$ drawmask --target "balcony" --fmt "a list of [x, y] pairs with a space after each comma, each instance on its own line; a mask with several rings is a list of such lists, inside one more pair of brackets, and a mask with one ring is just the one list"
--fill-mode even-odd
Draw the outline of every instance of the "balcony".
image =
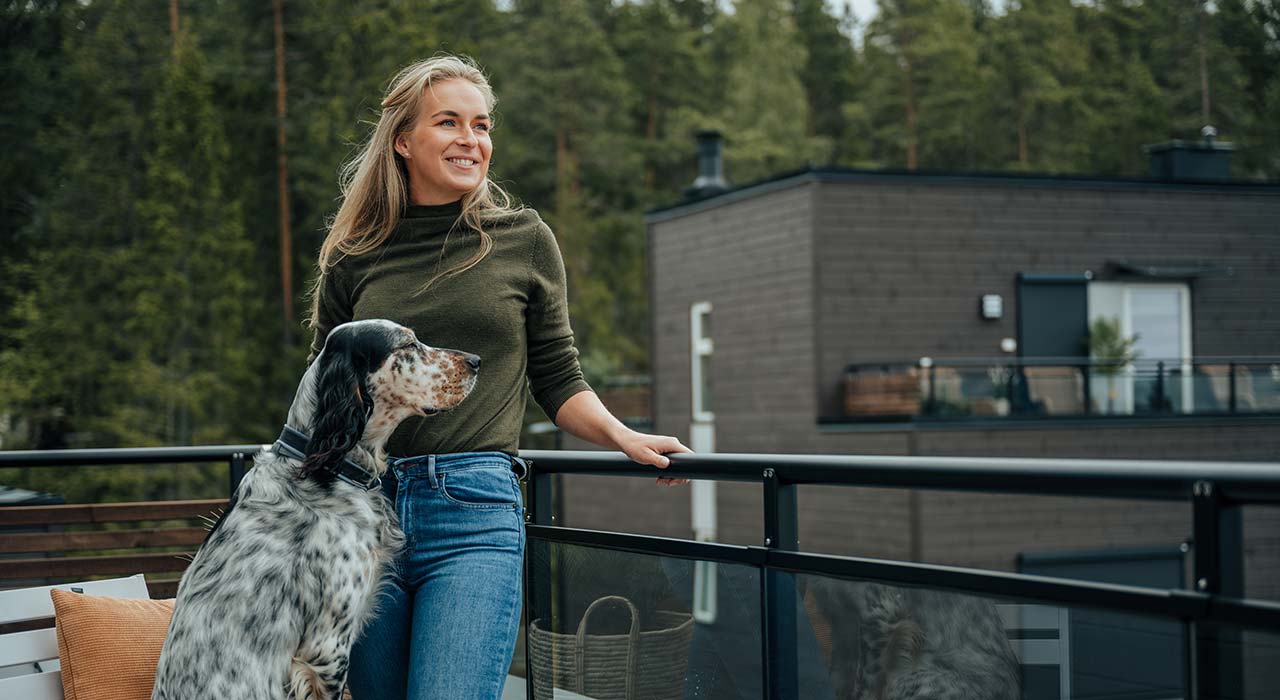
[[[652, 478], [652, 471], [613, 453], [524, 451], [534, 467], [526, 484], [526, 625], [505, 698], [858, 698], [891, 693], [891, 684], [929, 673], [961, 697], [1040, 699], [1274, 698], [1280, 691], [1280, 603], [1245, 598], [1243, 508], [1280, 505], [1280, 463], [769, 455], [684, 455], [675, 459], [669, 475], [758, 484], [763, 537], [758, 544], [737, 545], [567, 527], [556, 522], [557, 480], [585, 475]], [[800, 551], [800, 488], [814, 485], [1143, 500], [1185, 505], [1190, 536], [1181, 554], [1190, 574], [1187, 587], [1137, 585]], [[0, 507], [0, 585], [137, 570], [168, 572], [190, 546], [152, 535], [134, 545], [117, 533], [108, 545], [85, 538], [83, 521], [146, 519], [151, 532], [187, 525], [165, 504]], [[0, 453], [0, 468], [56, 469], [74, 465], [226, 463], [229, 487], [234, 488], [258, 445], [185, 448]], [[143, 545], [165, 547], [168, 552], [139, 559]], [[180, 507], [207, 510], [213, 500]]]
[[1280, 415], [1280, 358], [1249, 358], [1141, 359], [1125, 364], [1077, 358], [921, 358], [916, 361], [856, 363], [848, 366], [842, 379], [843, 415], [824, 418], [825, 423], [1037, 420], [1041, 419], [1233, 417], [1243, 419]]

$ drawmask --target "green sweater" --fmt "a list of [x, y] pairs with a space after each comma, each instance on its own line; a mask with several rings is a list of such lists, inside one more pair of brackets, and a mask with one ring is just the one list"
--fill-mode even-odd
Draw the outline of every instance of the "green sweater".
[[413, 417], [402, 423], [388, 442], [388, 454], [397, 456], [497, 450], [516, 455], [524, 415], [526, 376], [535, 399], [551, 419], [570, 396], [590, 388], [581, 374], [568, 316], [564, 265], [553, 233], [532, 208], [506, 222], [486, 223], [485, 230], [493, 239], [493, 249], [480, 263], [468, 270], [439, 279], [425, 292], [419, 291], [433, 276], [469, 259], [480, 246], [479, 234], [462, 224], [448, 233], [461, 211], [461, 202], [435, 206], [408, 206], [403, 222], [384, 244], [368, 254], [344, 257], [322, 276], [318, 294], [318, 317], [310, 358], [318, 354], [330, 329], [349, 320], [385, 318], [413, 329], [421, 341], [433, 347], [463, 350], [480, 356], [482, 363], [475, 389], [458, 407], [429, 418]]

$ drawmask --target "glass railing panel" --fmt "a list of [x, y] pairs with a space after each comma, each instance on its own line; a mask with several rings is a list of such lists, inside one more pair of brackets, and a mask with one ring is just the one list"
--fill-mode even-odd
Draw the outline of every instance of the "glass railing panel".
[[[1054, 570], [1033, 572], [1069, 578], [1172, 588], [1188, 588], [1192, 511], [1187, 503], [1141, 500], [807, 485], [798, 487], [799, 535], [801, 550], [820, 553], [907, 561], [999, 571], [1032, 573], [1028, 566], [1055, 564]], [[1280, 552], [1260, 551], [1249, 560], [1262, 567], [1280, 561]], [[1249, 537], [1280, 539], [1261, 526]], [[1271, 569], [1280, 580], [1280, 569]]]
[[1071, 366], [1029, 366], [1021, 369], [1014, 379], [1015, 404], [1019, 413], [1050, 416], [1072, 416], [1086, 413], [1085, 382], [1083, 368]]
[[1237, 364], [1236, 372], [1237, 410], [1242, 413], [1255, 412], [1280, 412], [1280, 361], [1270, 363], [1257, 363]]
[[1280, 506], [1246, 506], [1240, 508], [1243, 540], [1244, 594], [1246, 598], [1280, 602]]
[[[662, 473], [655, 469], [653, 477], [638, 478], [571, 474], [557, 476], [556, 499], [558, 508], [555, 525], [592, 530], [616, 531], [675, 538], [692, 538], [689, 486], [674, 489], [656, 485], [656, 477]], [[757, 545], [763, 541], [763, 522], [758, 516], [758, 509], [763, 497], [759, 482], [739, 482], [723, 481], [716, 483], [716, 499], [721, 511], [717, 542], [728, 544]]]
[[1007, 416], [1013, 411], [1017, 398], [1015, 373], [1009, 368], [997, 365], [980, 366], [937, 367], [929, 374], [936, 384], [933, 414], [941, 416], [996, 417]]
[[1093, 368], [1089, 371], [1090, 413], [1097, 415], [1131, 415], [1133, 411], [1133, 377], [1129, 372], [1121, 368], [1103, 366]]
[[1163, 700], [1186, 697], [1186, 627], [1178, 621], [1072, 606], [1058, 606], [922, 588], [808, 575], [796, 576], [800, 600], [796, 610], [801, 628], [812, 629], [826, 673], [822, 680], [800, 688], [799, 698], [961, 697], [991, 700]]
[[1280, 361], [1207, 361], [1140, 357], [1127, 364], [1064, 360], [1054, 365], [1055, 360], [973, 361], [940, 359], [920, 366], [901, 363], [854, 365], [847, 369], [843, 381], [843, 417], [855, 420], [894, 420], [918, 415], [940, 419], [987, 418], [1005, 416], [1208, 415], [1232, 413], [1280, 412]]
[[1201, 624], [1197, 629], [1201, 652], [1204, 657], [1203, 672], [1203, 697], [1215, 699], [1272, 700], [1280, 696], [1280, 634], [1242, 629], [1233, 625]]
[[1170, 412], [1168, 372], [1153, 363], [1137, 362], [1127, 372], [1132, 384], [1133, 404], [1133, 412], [1136, 415], [1165, 414]]
[[[747, 566], [702, 562], [533, 540], [528, 543], [532, 597], [527, 617], [532, 621], [527, 641], [536, 700], [559, 698], [643, 698], [657, 700], [753, 700], [761, 697], [761, 586], [759, 570]], [[632, 623], [638, 618], [635, 641], [631, 639]]]

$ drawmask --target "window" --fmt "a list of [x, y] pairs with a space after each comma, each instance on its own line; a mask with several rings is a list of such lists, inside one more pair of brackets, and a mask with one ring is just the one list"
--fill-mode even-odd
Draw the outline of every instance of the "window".
[[1191, 324], [1189, 287], [1184, 283], [1142, 283], [1094, 282], [1089, 285], [1089, 319], [1091, 324], [1103, 318], [1118, 319], [1123, 337], [1136, 337], [1133, 348], [1138, 358], [1118, 377], [1094, 377], [1091, 384], [1093, 398], [1101, 412], [1133, 413], [1194, 410], [1194, 403], [1191, 366]]
[[713, 344], [710, 335], [712, 305], [708, 302], [699, 302], [691, 305], [690, 314], [692, 410], [693, 421], [714, 421], [712, 394], [710, 381]]

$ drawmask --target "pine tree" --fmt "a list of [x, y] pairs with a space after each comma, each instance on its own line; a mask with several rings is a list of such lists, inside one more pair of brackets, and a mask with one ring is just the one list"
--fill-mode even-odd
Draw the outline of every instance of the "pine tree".
[[1280, 0], [1219, 0], [1214, 22], [1218, 39], [1232, 54], [1242, 73], [1248, 120], [1242, 131], [1233, 136], [1240, 147], [1235, 155], [1238, 173], [1251, 177], [1280, 177], [1280, 113], [1280, 41]]
[[[0, 100], [6, 107], [0, 115], [0, 133], [5, 134], [5, 157], [0, 160], [0, 356], [13, 350], [19, 322], [15, 315], [17, 303], [30, 289], [22, 284], [30, 263], [30, 250], [40, 242], [32, 235], [32, 222], [58, 171], [55, 149], [40, 135], [60, 111], [59, 99], [65, 92], [63, 44], [72, 12], [69, 3], [52, 1], [0, 5]], [[0, 371], [0, 448], [3, 444], [7, 420], [17, 420], [6, 404], [17, 398], [21, 383]]]
[[781, 0], [739, 0], [731, 17], [727, 18], [731, 61], [728, 67], [724, 123], [726, 127], [726, 171], [739, 183], [802, 167], [823, 160], [830, 141], [819, 141], [809, 136], [810, 113], [801, 77], [807, 56], [788, 5]]
[[993, 36], [998, 112], [1002, 118], [994, 123], [1010, 124], [1014, 144], [1012, 165], [1021, 170], [1068, 171], [1079, 159], [1079, 153], [1088, 149], [1082, 134], [1075, 133], [1075, 126], [1084, 120], [1083, 86], [1086, 81], [1088, 56], [1076, 26], [1076, 8], [1066, 0], [1018, 0], [1006, 8], [1006, 13], [991, 24]]
[[1074, 162], [1074, 169], [1080, 172], [1110, 175], [1144, 176], [1150, 171], [1142, 150], [1143, 145], [1164, 140], [1169, 130], [1167, 98], [1156, 81], [1144, 56], [1142, 43], [1136, 40], [1132, 16], [1125, 16], [1130, 8], [1101, 6], [1081, 8], [1081, 32], [1090, 56], [1089, 77], [1083, 88], [1086, 118], [1078, 127], [1086, 136], [1089, 151]]
[[1127, 39], [1138, 46], [1149, 69], [1164, 95], [1168, 113], [1168, 133], [1155, 136], [1154, 141], [1176, 138], [1199, 140], [1201, 128], [1209, 121], [1228, 140], [1247, 126], [1248, 117], [1243, 106], [1245, 85], [1244, 77], [1216, 31], [1216, 14], [1209, 11], [1202, 0], [1167, 0], [1163, 2], [1147, 2], [1135, 7], [1127, 7], [1117, 0], [1106, 3], [1107, 11], [1127, 15], [1138, 24]]
[[119, 358], [130, 356], [129, 340], [119, 332], [130, 320], [129, 308], [118, 298], [119, 281], [130, 274], [130, 250], [143, 228], [133, 204], [145, 194], [143, 153], [149, 134], [143, 115], [152, 88], [158, 83], [156, 58], [168, 55], [167, 9], [160, 5], [143, 9], [131, 3], [104, 1], [77, 8], [68, 19], [75, 32], [67, 38], [65, 104], [44, 136], [50, 159], [57, 164], [57, 178], [24, 233], [33, 243], [30, 259], [10, 282], [22, 290], [13, 307], [13, 349], [4, 355], [0, 373], [19, 385], [17, 410], [28, 422], [27, 445], [39, 448], [119, 445], [125, 431], [105, 420], [121, 391], [131, 386]]
[[851, 36], [846, 35], [838, 19], [830, 14], [825, 0], [791, 0], [799, 39], [806, 50], [805, 63], [800, 75], [805, 92], [809, 116], [806, 135], [818, 138], [826, 150], [818, 159], [819, 164], [832, 164], [853, 156], [856, 151], [851, 152], [844, 150], [851, 140], [843, 108], [845, 104], [855, 100], [856, 58]]
[[705, 89], [712, 81], [703, 28], [692, 25], [680, 11], [680, 4], [671, 0], [649, 0], [620, 5], [616, 11], [611, 39], [630, 85], [632, 121], [639, 130], [626, 146], [644, 157], [643, 200], [651, 206], [678, 198], [680, 187], [690, 171], [692, 135], [715, 108]]
[[154, 405], [151, 417], [135, 428], [135, 440], [157, 440], [162, 444], [201, 444], [268, 437], [269, 427], [279, 419], [239, 405], [238, 394], [256, 383], [253, 356], [263, 352], [244, 343], [244, 334], [261, 316], [262, 289], [248, 273], [254, 249], [245, 233], [239, 202], [227, 196], [224, 185], [230, 152], [220, 120], [214, 109], [204, 59], [188, 29], [174, 37], [174, 51], [154, 100], [149, 119], [152, 141], [145, 156], [146, 195], [136, 204], [144, 233], [130, 251], [135, 273], [122, 280], [120, 291], [133, 308], [125, 332], [136, 341], [126, 372], [132, 377], [135, 402]]
[[978, 38], [971, 6], [963, 0], [882, 0], [879, 13], [869, 26], [864, 41], [868, 80], [865, 88], [872, 107], [873, 136], [876, 140], [874, 155], [883, 163], [914, 169], [918, 167], [968, 169], [981, 157], [982, 133], [981, 106], [987, 79], [978, 62]]

